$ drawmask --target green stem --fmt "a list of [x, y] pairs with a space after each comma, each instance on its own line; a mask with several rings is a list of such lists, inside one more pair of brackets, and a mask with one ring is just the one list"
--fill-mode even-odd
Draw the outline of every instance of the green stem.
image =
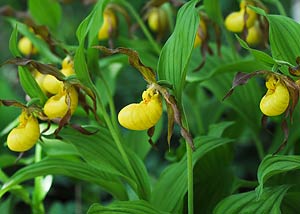
[[[32, 201], [32, 210], [33, 214], [40, 214], [45, 213], [44, 207], [43, 204], [41, 197], [42, 194], [43, 196], [43, 187], [42, 185], [43, 177], [41, 176], [34, 178], [34, 189]], [[41, 160], [42, 154], [42, 149], [40, 145], [38, 144], [36, 144], [35, 151], [35, 163], [39, 162]]]
[[263, 159], [265, 155], [265, 153], [262, 145], [258, 137], [257, 138], [257, 134], [253, 131], [252, 130], [253, 139], [255, 143], [255, 144], [258, 154], [260, 160], [264, 160]]
[[188, 143], [186, 143], [187, 155], [187, 163], [188, 181], [188, 214], [193, 214], [194, 212], [193, 195], [193, 169], [192, 152], [193, 152], [191, 148]]
[[122, 0], [115, 0], [118, 2], [121, 4], [122, 4], [131, 12], [133, 16], [136, 20], [141, 28], [146, 37], [149, 41], [151, 45], [152, 45], [154, 49], [157, 53], [158, 54], [160, 54], [161, 49], [154, 39], [153, 38], [151, 34], [145, 25], [143, 21], [140, 17], [139, 15], [132, 6], [131, 4], [126, 1]]
[[[192, 156], [193, 152], [189, 144], [186, 142], [187, 160], [187, 168], [188, 186], [188, 214], [193, 214], [194, 212], [194, 200], [193, 181], [193, 160]], [[187, 120], [184, 110], [183, 108], [182, 110], [182, 126], [187, 129], [188, 132], [189, 130]], [[181, 98], [180, 99], [181, 101]]]
[[223, 31], [225, 35], [225, 37], [227, 42], [231, 48], [232, 55], [233, 55], [236, 60], [238, 57], [237, 51], [235, 46], [234, 43], [234, 42], [231, 35], [230, 34], [227, 29], [226, 30], [224, 26], [223, 29], [222, 33]]
[[280, 15], [287, 16], [287, 15], [283, 6], [279, 0], [278, 1], [274, 1], [274, 4], [277, 8], [280, 14]]
[[103, 82], [105, 88], [107, 92], [106, 94], [107, 94], [109, 108], [110, 112], [111, 120], [115, 129], [117, 130], [118, 128], [118, 126], [116, 112], [114, 102], [112, 98], [112, 93], [109, 87], [107, 82], [101, 73], [100, 75], [99, 75], [101, 79]]
[[134, 179], [136, 176], [128, 157], [123, 147], [120, 139], [120, 135], [118, 129], [115, 127], [114, 126], [110, 118], [110, 117], [105, 110], [101, 100], [100, 97], [100, 95], [96, 87], [93, 85], [95, 91], [97, 96], [97, 100], [102, 111], [103, 116], [105, 123], [106, 123], [109, 130], [115, 143], [116, 143], [117, 148], [119, 151], [129, 173]]

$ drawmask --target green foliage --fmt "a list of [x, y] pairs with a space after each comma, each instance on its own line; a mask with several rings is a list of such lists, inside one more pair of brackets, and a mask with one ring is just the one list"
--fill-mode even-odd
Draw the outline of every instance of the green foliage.
[[174, 91], [179, 100], [180, 99], [182, 91], [188, 64], [192, 51], [196, 33], [199, 22], [199, 16], [195, 8], [196, 1], [191, 1], [182, 7], [178, 13], [177, 19], [174, 31], [164, 46], [161, 52], [159, 60], [158, 67], [159, 80], [166, 80], [171, 83], [174, 87]]
[[62, 16], [62, 12], [60, 4], [58, 2], [50, 0], [46, 0], [42, 2], [41, 2], [37, 0], [29, 0], [28, 3], [29, 11], [33, 18], [36, 23], [40, 25], [45, 25], [49, 27], [54, 30], [57, 29], [58, 26], [60, 22]]
[[[0, 96], [0, 138], [3, 145], [0, 151], [0, 211], [6, 213], [22, 212], [30, 208], [32, 213], [87, 213], [91, 214], [104, 213], [142, 214], [147, 213], [213, 213], [217, 214], [258, 213], [298, 213], [300, 192], [299, 120], [300, 112], [298, 105], [300, 68], [299, 24], [287, 16], [282, 4], [278, 0], [253, 1], [253, 5], [248, 5], [257, 15], [256, 24], [261, 31], [260, 45], [252, 46], [246, 37], [250, 35], [249, 25], [239, 33], [232, 33], [227, 30], [224, 21], [233, 8], [239, 8], [238, 1], [223, 2], [218, 0], [166, 1], [130, 1], [120, 0], [86, 1], [27, 0], [27, 6], [15, 1], [7, 3], [10, 7], [0, 7], [0, 13], [8, 36], [4, 36], [0, 48], [7, 46], [2, 52], [11, 52], [11, 59], [1, 59]], [[127, 130], [118, 124], [118, 111], [127, 104], [146, 105], [154, 95], [141, 95], [146, 88], [150, 88], [162, 101], [163, 115], [154, 127], [140, 131]], [[19, 157], [7, 149], [7, 137], [15, 127], [22, 128], [29, 123], [25, 117], [19, 125], [18, 116], [22, 110], [38, 119], [41, 131], [39, 139], [34, 147]], [[267, 117], [260, 112], [260, 102], [265, 91], [268, 96], [276, 91], [277, 83], [283, 84], [290, 93], [289, 105], [284, 114], [273, 117]], [[157, 13], [158, 18], [167, 17], [169, 26], [162, 32], [156, 33], [150, 31], [147, 21], [150, 11], [159, 5], [166, 13]], [[62, 95], [59, 100], [66, 108], [66, 113], [61, 117], [49, 119], [44, 112], [44, 105], [55, 96]], [[25, 55], [19, 49], [19, 40], [26, 36], [30, 41], [29, 48], [35, 47], [38, 52]], [[97, 41], [99, 30], [103, 24], [107, 25], [109, 38], [104, 41]], [[268, 79], [273, 74], [278, 80], [275, 85], [265, 84], [262, 78]], [[59, 85], [56, 94], [45, 90], [50, 84]], [[107, 17], [110, 12], [116, 15], [116, 29], [112, 28], [113, 19]], [[79, 100], [73, 113], [73, 95]], [[200, 38], [201, 46], [194, 47], [195, 40]], [[34, 72], [35, 68], [40, 71], [40, 80]], [[52, 79], [46, 84], [46, 75], [50, 75]], [[134, 124], [137, 118], [128, 117]], [[61, 108], [57, 102], [53, 110]]]
[[233, 195], [221, 201], [214, 211], [214, 213], [222, 213], [226, 212], [233, 213], [281, 213], [280, 209], [280, 205], [283, 198], [286, 193], [291, 186], [282, 185], [284, 186], [280, 186], [271, 188], [266, 188], [260, 200], [257, 200], [255, 191]]
[[108, 207], [102, 206], [98, 204], [95, 204], [91, 206], [87, 213], [90, 214], [96, 214], [100, 213], [109, 214], [119, 213], [128, 214], [137, 214], [141, 213], [158, 214], [166, 214], [166, 212], [163, 212], [153, 208], [148, 202], [144, 201], [133, 201], [129, 202], [116, 202], [112, 204]]

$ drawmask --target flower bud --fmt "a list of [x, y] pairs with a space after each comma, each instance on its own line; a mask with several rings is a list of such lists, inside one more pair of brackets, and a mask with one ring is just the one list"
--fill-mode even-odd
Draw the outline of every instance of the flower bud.
[[105, 9], [104, 13], [103, 14], [103, 23], [101, 27], [98, 32], [98, 40], [105, 40], [109, 38], [116, 29], [117, 27], [117, 18], [116, 16], [111, 9]]
[[154, 7], [150, 9], [148, 16], [148, 23], [149, 27], [153, 32], [158, 33], [162, 33], [166, 31], [168, 26], [168, 17], [167, 13], [163, 7]]
[[248, 34], [246, 38], [246, 42], [251, 46], [255, 46], [261, 43], [263, 38], [263, 35], [258, 22], [256, 22], [253, 26], [248, 29]]
[[19, 50], [22, 54], [27, 56], [30, 55], [36, 54], [38, 52], [37, 50], [32, 43], [29, 38], [25, 37], [23, 37], [19, 40], [18, 44], [18, 48]]

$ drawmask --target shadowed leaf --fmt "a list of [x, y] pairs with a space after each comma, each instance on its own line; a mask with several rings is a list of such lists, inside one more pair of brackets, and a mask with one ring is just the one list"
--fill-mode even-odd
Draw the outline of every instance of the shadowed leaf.
[[256, 189], [257, 197], [260, 198], [265, 191], [264, 186], [264, 185], [268, 179], [275, 175], [288, 172], [289, 171], [295, 170], [299, 170], [300, 168], [300, 157], [295, 155], [284, 156], [282, 155], [267, 155], [263, 160], [259, 166], [257, 174], [259, 185]]

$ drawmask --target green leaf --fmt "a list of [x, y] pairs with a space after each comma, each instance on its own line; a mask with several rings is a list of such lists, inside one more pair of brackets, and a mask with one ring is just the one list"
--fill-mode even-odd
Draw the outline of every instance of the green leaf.
[[91, 16], [89, 22], [89, 29], [88, 38], [88, 42], [89, 48], [93, 43], [93, 42], [97, 36], [100, 28], [102, 26], [103, 22], [103, 12], [109, 0], [101, 0], [103, 1], [98, 1], [94, 8]]
[[174, 85], [175, 93], [176, 98], [180, 101], [183, 85], [184, 83], [188, 65], [193, 48], [194, 41], [200, 20], [199, 15], [195, 7], [198, 0], [194, 0], [189, 2], [182, 6], [178, 13], [176, 24], [174, 31], [162, 49], [159, 59], [158, 65], [158, 69], [159, 80], [166, 80]]
[[270, 188], [266, 188], [264, 192], [259, 200], [257, 200], [255, 191], [251, 191], [249, 192], [232, 195], [226, 198], [219, 203], [215, 209], [213, 213], [216, 214], [220, 214], [229, 213], [233, 214], [260, 213], [266, 213], [279, 214], [281, 213], [280, 206], [283, 198], [286, 193], [291, 186], [286, 185], [278, 186]]
[[166, 214], [168, 213], [164, 212], [158, 210], [151, 206], [147, 201], [139, 200], [137, 201], [118, 201], [113, 203], [106, 207], [99, 204], [93, 204], [89, 209], [87, 213], [88, 214], [114, 214], [118, 213], [123, 214]]
[[300, 202], [299, 204], [300, 193], [299, 191], [295, 192], [289, 191], [285, 196], [282, 202], [281, 207], [282, 213], [288, 213], [292, 214], [294, 213], [298, 213], [300, 209]]
[[[18, 197], [26, 203], [29, 204], [31, 200], [30, 197], [29, 192], [23, 187], [19, 185], [15, 185], [14, 187], [10, 189], [10, 191], [13, 195]], [[9, 179], [7, 175], [1, 170], [3, 169], [0, 169], [0, 179], [2, 183], [4, 183], [8, 181]]]
[[80, 133], [70, 129], [65, 129], [60, 132], [60, 136], [70, 142], [75, 146], [79, 153], [85, 161], [95, 168], [104, 169], [125, 179], [138, 194], [141, 197], [146, 199], [149, 198], [150, 192], [150, 188], [149, 177], [146, 170], [144, 165], [140, 159], [131, 151], [127, 148], [128, 157], [130, 157], [130, 162], [132, 166], [135, 173], [135, 177], [131, 177], [124, 163], [120, 157], [122, 157], [114, 143], [109, 131], [105, 128], [99, 127], [99, 131], [95, 134], [87, 136]]
[[39, 98], [40, 102], [41, 106], [42, 105], [46, 102], [47, 98], [45, 94], [44, 94], [39, 86], [32, 75], [28, 68], [19, 66], [19, 76], [22, 87], [27, 94], [32, 98]]
[[86, 86], [90, 88], [93, 88], [93, 84], [89, 74], [87, 65], [84, 53], [84, 43], [82, 42], [77, 49], [74, 58], [74, 66], [76, 75], [79, 80]]
[[79, 44], [84, 43], [84, 41], [87, 35], [89, 34], [89, 46], [91, 45], [99, 30], [103, 22], [103, 14], [102, 16], [105, 7], [109, 0], [104, 0], [102, 1], [98, 1], [98, 2], [94, 7], [90, 14], [82, 21], [77, 29], [76, 34]]
[[79, 156], [79, 154], [75, 147], [72, 144], [64, 142], [64, 141], [56, 139], [52, 139], [44, 138], [43, 136], [42, 141], [39, 141], [39, 143], [42, 147], [44, 152], [48, 155], [46, 156], [62, 156], [67, 155], [65, 156], [72, 155]]
[[[147, 131], [135, 131], [129, 130], [124, 137], [124, 143], [126, 148], [130, 148], [136, 155], [140, 157], [141, 160], [144, 160], [151, 149], [152, 148], [149, 142], [149, 136], [147, 135]], [[151, 138], [154, 143], [160, 138], [164, 124], [163, 123], [163, 119], [161, 118], [155, 126], [155, 130], [154, 134]]]
[[9, 47], [10, 51], [13, 55], [13, 56], [17, 57], [21, 57], [21, 55], [18, 49], [17, 38], [18, 40], [18, 33], [17, 24], [13, 29], [9, 42]]
[[[173, 164], [169, 166], [162, 172], [161, 176], [154, 187], [151, 199], [151, 202], [155, 207], [168, 212], [177, 213], [178, 207], [182, 204], [184, 196], [187, 191], [187, 176], [186, 159], [185, 155], [180, 162]], [[212, 150], [218, 147], [232, 142], [232, 140], [223, 138], [217, 138], [208, 136], [204, 136], [195, 139], [195, 146], [196, 148], [193, 154], [193, 166], [206, 154]]]
[[232, 167], [233, 153], [233, 148], [228, 145], [217, 148], [210, 152], [198, 161], [194, 168], [194, 209], [197, 213], [206, 214], [211, 214], [217, 203], [224, 198], [228, 196], [232, 193], [233, 188], [237, 179], [234, 175]]
[[75, 159], [61, 158], [46, 158], [37, 163], [32, 164], [25, 167], [19, 170], [9, 178], [9, 179], [2, 187], [0, 191], [0, 198], [5, 193], [20, 183], [27, 180], [32, 179], [39, 176], [52, 175], [63, 175], [94, 183], [99, 185], [109, 192], [117, 198], [122, 199], [127, 199], [127, 195], [122, 183], [116, 175], [112, 174], [104, 169], [98, 169], [87, 164], [81, 161]]
[[[259, 61], [250, 57], [239, 57], [237, 58], [233, 56], [231, 50], [227, 47], [223, 46], [221, 49], [222, 57], [215, 55], [211, 55], [207, 56], [206, 61], [204, 66], [200, 72], [192, 72], [199, 64], [199, 59], [201, 56], [198, 50], [195, 50], [192, 55], [191, 62], [189, 67], [189, 71], [186, 78], [188, 82], [202, 82], [208, 80], [208, 81], [213, 80], [215, 76], [222, 75], [228, 73], [234, 73], [238, 71], [248, 72], [252, 72], [256, 70], [264, 70], [271, 69], [271, 66], [267, 66]], [[216, 47], [212, 45], [212, 48]]]
[[250, 48], [246, 42], [242, 40], [239, 36], [236, 35], [236, 37], [238, 40], [241, 46], [247, 50], [249, 50], [251, 53], [255, 58], [257, 60], [263, 63], [268, 67], [272, 68], [275, 63], [274, 59], [272, 57], [265, 53], [259, 50], [254, 49]]
[[205, 11], [209, 17], [211, 19], [220, 25], [222, 25], [223, 21], [222, 12], [219, 0], [204, 0], [204, 5]]
[[257, 174], [259, 185], [256, 190], [258, 194], [258, 197], [262, 197], [260, 196], [266, 191], [262, 188], [264, 187], [264, 183], [271, 177], [278, 174], [287, 172], [289, 171], [296, 170], [300, 169], [300, 156], [288, 155], [290, 156], [276, 155], [269, 155], [264, 158], [259, 167], [258, 170]]
[[284, 16], [278, 15], [266, 15], [269, 22], [269, 33], [270, 45], [273, 58], [281, 60], [286, 61], [292, 64], [295, 64], [296, 59], [300, 54], [300, 44], [298, 38], [300, 34], [300, 25], [292, 19]]
[[226, 91], [228, 91], [230, 87], [233, 77], [233, 73], [224, 73], [226, 74], [216, 76], [209, 80], [202, 83], [203, 86], [207, 88], [220, 100], [220, 104], [224, 104], [229, 106], [235, 110], [244, 121], [246, 125], [256, 132], [260, 130], [261, 126], [260, 124], [261, 114], [259, 108], [259, 102], [261, 98], [262, 93], [261, 88], [258, 84], [254, 79], [249, 80], [249, 82], [245, 85], [236, 89], [234, 93], [228, 98], [223, 102], [221, 103], [222, 98], [226, 95]]
[[53, 30], [53, 29], [57, 29], [58, 25], [60, 22], [62, 14], [62, 10], [58, 1], [54, 0], [42, 0], [44, 1], [36, 0], [29, 0], [28, 4], [29, 10], [30, 13], [35, 22], [40, 25], [45, 25], [49, 27]]
[[209, 127], [209, 131], [207, 135], [209, 136], [216, 137], [220, 137], [222, 136], [224, 131], [225, 131], [225, 129], [233, 125], [236, 122], [230, 121], [223, 121], [225, 122], [221, 122], [216, 124], [211, 124]]

